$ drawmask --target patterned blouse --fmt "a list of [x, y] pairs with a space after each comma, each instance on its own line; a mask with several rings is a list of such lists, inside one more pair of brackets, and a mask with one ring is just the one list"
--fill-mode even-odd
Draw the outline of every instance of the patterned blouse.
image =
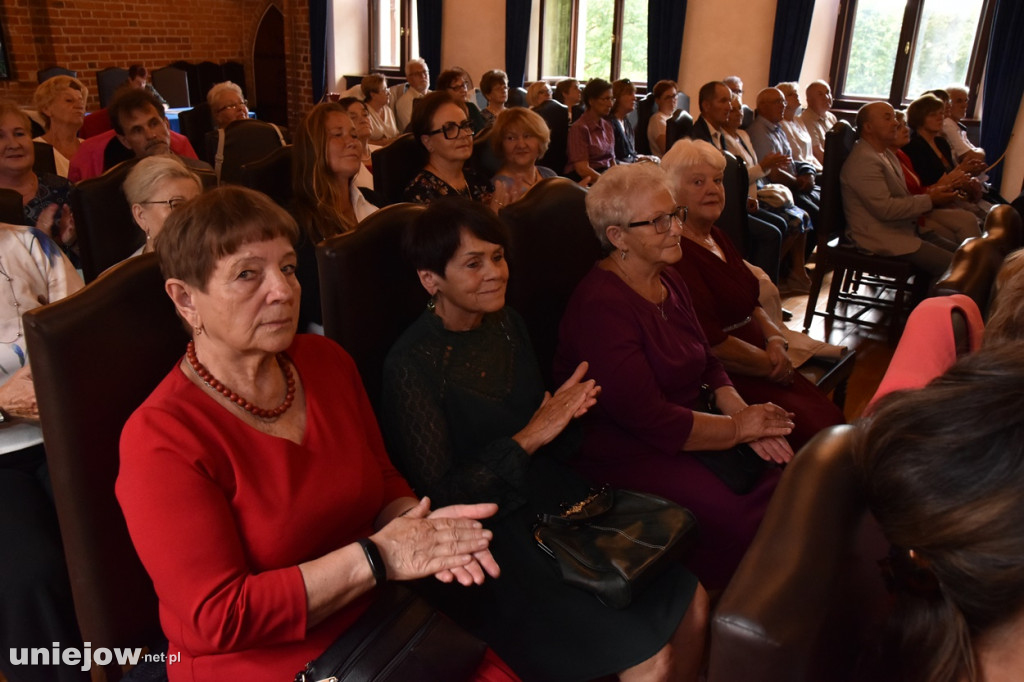
[[494, 188], [490, 181], [472, 169], [467, 169], [462, 170], [468, 186], [464, 189], [458, 190], [426, 169], [420, 171], [413, 179], [405, 189], [403, 197], [404, 201], [416, 203], [429, 204], [435, 199], [450, 195], [457, 195], [484, 203], [489, 203], [494, 192]]

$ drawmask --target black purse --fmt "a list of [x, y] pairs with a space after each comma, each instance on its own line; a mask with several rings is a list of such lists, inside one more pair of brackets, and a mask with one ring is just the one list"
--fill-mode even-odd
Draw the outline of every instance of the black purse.
[[322, 654], [296, 675], [295, 682], [313, 682], [344, 680], [348, 682], [456, 682], [470, 678], [479, 666], [485, 654], [486, 644], [461, 628], [407, 588], [388, 582], [370, 608]]
[[558, 515], [541, 514], [534, 528], [534, 536], [538, 547], [554, 559], [565, 582], [595, 594], [601, 602], [614, 608], [624, 608], [669, 565], [678, 561], [695, 542], [698, 532], [697, 521], [690, 511], [672, 502], [654, 495], [626, 490], [615, 490], [606, 486]]
[[[770, 464], [763, 459], [746, 444], [738, 444], [730, 449], [706, 453], [700, 452], [692, 453], [695, 459], [708, 469], [736, 494], [745, 495], [752, 491], [761, 479]], [[702, 399], [698, 409], [711, 414], [721, 414], [714, 402], [714, 397], [708, 385], [701, 385]]]

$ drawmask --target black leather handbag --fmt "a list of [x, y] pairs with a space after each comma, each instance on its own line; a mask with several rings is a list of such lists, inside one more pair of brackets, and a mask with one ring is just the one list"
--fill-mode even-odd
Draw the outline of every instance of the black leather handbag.
[[371, 607], [323, 653], [296, 675], [295, 682], [345, 681], [350, 682], [457, 682], [471, 678], [483, 659], [487, 645], [461, 628], [407, 588], [393, 583], [387, 583]]
[[690, 511], [672, 502], [654, 495], [626, 490], [616, 490], [606, 486], [558, 515], [541, 514], [533, 531], [538, 546], [555, 560], [565, 582], [593, 593], [605, 604], [614, 608], [624, 608], [667, 567], [678, 560], [694, 544], [698, 532], [697, 521]]

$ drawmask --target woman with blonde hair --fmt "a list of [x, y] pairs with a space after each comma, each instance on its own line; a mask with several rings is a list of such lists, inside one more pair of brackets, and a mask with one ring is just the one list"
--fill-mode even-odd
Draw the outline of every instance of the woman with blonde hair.
[[153, 243], [162, 230], [164, 223], [172, 212], [187, 201], [196, 197], [202, 192], [203, 187], [200, 178], [174, 156], [151, 156], [140, 160], [128, 174], [121, 188], [130, 205], [134, 220], [146, 236], [146, 242], [132, 255], [137, 255], [153, 251]]
[[363, 146], [354, 123], [344, 107], [338, 103], [327, 102], [316, 105], [305, 118], [296, 136], [293, 165], [293, 212], [303, 233], [297, 248], [299, 263], [298, 275], [302, 286], [302, 300], [300, 320], [303, 329], [311, 323], [319, 325], [321, 318], [318, 273], [314, 247], [326, 238], [355, 229], [358, 223], [376, 211], [377, 207], [368, 200], [354, 181], [362, 166]]
[[76, 154], [82, 141], [78, 136], [78, 131], [83, 126], [88, 89], [77, 79], [69, 76], [55, 76], [45, 81], [37, 87], [33, 97], [33, 105], [43, 118], [47, 132], [34, 140], [52, 145], [57, 174], [67, 178], [71, 158]]
[[503, 185], [507, 194], [507, 202], [512, 204], [542, 179], [557, 176], [553, 170], [535, 164], [546, 152], [550, 142], [550, 131], [542, 118], [532, 110], [520, 107], [505, 110], [498, 115], [493, 126], [490, 138], [495, 155], [503, 165], [491, 180], [495, 187]]

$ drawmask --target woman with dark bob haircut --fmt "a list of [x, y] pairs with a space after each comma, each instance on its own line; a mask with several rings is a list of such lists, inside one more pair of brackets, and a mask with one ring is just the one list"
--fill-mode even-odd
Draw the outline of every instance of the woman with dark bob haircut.
[[423, 168], [406, 187], [404, 194], [405, 201], [417, 203], [427, 203], [444, 196], [457, 195], [487, 204], [491, 203], [494, 189], [487, 178], [464, 166], [473, 153], [473, 127], [468, 115], [465, 103], [443, 91], [430, 93], [419, 100], [415, 108], [410, 125], [411, 131], [427, 153]]
[[907, 682], [969, 682], [1024, 679], [1024, 663], [1020, 645], [1024, 637], [1024, 452], [1024, 346], [1017, 343], [982, 349], [966, 357], [923, 389], [889, 394], [879, 405], [871, 419], [861, 424], [856, 459], [865, 484], [868, 506], [893, 546], [888, 561], [888, 580], [897, 598], [876, 666], [864, 679]]
[[487, 548], [491, 534], [476, 520], [496, 512], [493, 504], [431, 510], [429, 499], [418, 500], [391, 464], [353, 361], [337, 344], [317, 335], [296, 335], [299, 301], [293, 244], [298, 236], [296, 221], [264, 195], [241, 187], [222, 186], [182, 206], [170, 217], [156, 243], [167, 292], [192, 335], [183, 358], [130, 418], [122, 434], [120, 471], [115, 489], [136, 549], [159, 595], [161, 622], [172, 652], [180, 652], [180, 665], [168, 666], [169, 680], [290, 679], [359, 619], [374, 599], [374, 586], [386, 579], [411, 580], [430, 576], [471, 586], [499, 573]]
[[551, 562], [536, 546], [530, 528], [538, 513], [559, 511], [560, 505], [585, 498], [590, 485], [566, 466], [579, 444], [574, 422], [594, 405], [600, 391], [593, 380], [584, 380], [588, 365], [584, 361], [553, 394], [546, 393], [522, 318], [505, 306], [507, 234], [499, 220], [484, 207], [458, 198], [434, 202], [410, 228], [404, 248], [431, 300], [423, 314], [394, 345], [385, 361], [382, 418], [390, 452], [415, 488], [440, 504], [486, 502], [498, 504], [498, 514], [484, 524], [493, 532], [491, 549], [502, 568], [502, 576], [468, 592], [436, 585], [434, 596], [448, 614], [487, 642], [523, 679], [565, 682], [615, 675], [624, 680], [696, 680], [703, 648], [707, 597], [695, 578], [681, 566], [673, 566], [624, 610], [608, 609], [593, 596], [563, 583]]

